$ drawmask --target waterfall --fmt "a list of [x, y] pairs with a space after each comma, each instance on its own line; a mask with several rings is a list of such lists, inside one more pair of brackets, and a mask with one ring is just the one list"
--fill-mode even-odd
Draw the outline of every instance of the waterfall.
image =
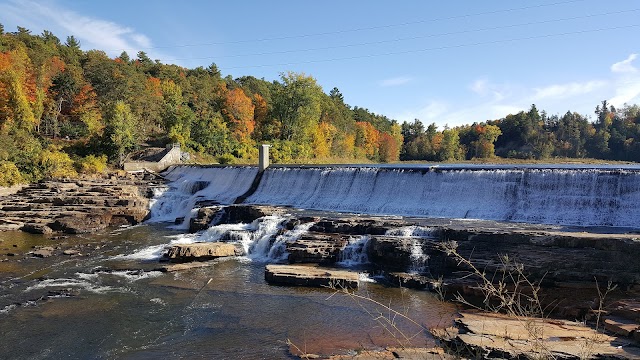
[[349, 238], [347, 246], [339, 252], [337, 264], [349, 267], [361, 265], [369, 263], [367, 252], [370, 239], [370, 235], [363, 235]]
[[212, 242], [221, 241], [240, 244], [244, 250], [247, 258], [254, 260], [264, 260], [268, 257], [269, 251], [276, 235], [282, 231], [286, 218], [277, 216], [267, 216], [256, 219], [251, 224], [224, 224], [212, 226], [200, 234], [195, 240], [199, 242]]
[[259, 224], [256, 230], [252, 232], [250, 237], [243, 239], [241, 242], [244, 248], [247, 257], [255, 261], [269, 261], [268, 254], [275, 237], [283, 228], [283, 224], [286, 219], [284, 218], [272, 216], [268, 216], [255, 220]]
[[164, 175], [170, 182], [169, 186], [159, 188], [154, 190], [154, 198], [150, 204], [150, 222], [173, 222], [177, 218], [185, 218], [179, 228], [188, 229], [190, 219], [198, 202], [209, 201], [221, 204], [230, 204], [239, 196], [245, 193], [251, 185], [257, 173], [257, 167], [209, 167], [181, 166], [172, 168]]
[[300, 238], [304, 233], [308, 232], [311, 227], [316, 223], [314, 222], [310, 222], [295, 226], [292, 230], [284, 232], [283, 234], [277, 235], [275, 240], [271, 246], [267, 255], [266, 258], [270, 260], [277, 261], [282, 261], [287, 260], [288, 254], [286, 251], [286, 244], [294, 242]]
[[[429, 168], [328, 166], [324, 167], [293, 167], [273, 166], [265, 171], [255, 191], [245, 202], [252, 204], [279, 205], [307, 209], [370, 214], [441, 218], [492, 220], [556, 225], [638, 227], [637, 220], [640, 216], [640, 171], [634, 168], [624, 169], [567, 167], [561, 168], [509, 167], [451, 167]], [[256, 167], [210, 167], [178, 166], [164, 174], [171, 182], [167, 188], [156, 189], [157, 195], [151, 206], [151, 221], [173, 221], [181, 216], [185, 218], [183, 227], [188, 226], [188, 220], [198, 202], [209, 201], [221, 204], [231, 203], [250, 188], [257, 173]]]
[[297, 240], [313, 226], [313, 222], [297, 225], [291, 230], [285, 230], [283, 226], [287, 219], [286, 217], [272, 216], [266, 216], [257, 219], [250, 224], [224, 224], [212, 226], [200, 234], [194, 241], [222, 241], [240, 244], [243, 248], [247, 258], [256, 261], [267, 262], [282, 261], [287, 259], [286, 244]]
[[422, 242], [416, 238], [411, 238], [411, 252], [410, 256], [411, 264], [408, 270], [409, 273], [414, 273], [418, 274], [423, 273], [428, 270], [428, 262], [429, 256], [423, 252], [422, 246]]
[[394, 228], [389, 230], [384, 234], [389, 236], [410, 237], [416, 237], [433, 238], [435, 234], [436, 229], [431, 227], [417, 226], [403, 226], [405, 227]]
[[497, 168], [493, 169], [457, 168], [430, 169], [424, 168], [347, 167], [273, 167], [266, 170], [256, 191], [247, 199], [246, 203], [292, 206], [296, 208], [372, 214], [464, 219], [477, 219], [561, 225], [635, 227], [640, 216], [640, 172], [636, 170], [573, 168]]
[[408, 238], [410, 242], [410, 253], [409, 258], [411, 263], [407, 271], [410, 273], [420, 274], [428, 271], [428, 264], [429, 256], [425, 254], [422, 247], [423, 239], [428, 238], [433, 238], [436, 230], [430, 227], [416, 226], [406, 226], [388, 230], [385, 235], [390, 236], [396, 236], [406, 238]]

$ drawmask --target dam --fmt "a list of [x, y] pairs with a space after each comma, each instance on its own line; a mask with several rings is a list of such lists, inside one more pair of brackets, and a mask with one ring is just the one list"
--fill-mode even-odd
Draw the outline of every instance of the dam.
[[[640, 217], [640, 167], [537, 166], [448, 166], [426, 167], [348, 166], [273, 166], [266, 169], [256, 187], [247, 195], [259, 170], [255, 167], [207, 167], [179, 166], [171, 168], [166, 175], [172, 182], [172, 188], [152, 206], [152, 212], [170, 214], [174, 217], [186, 216], [196, 202], [209, 201], [229, 205], [245, 193], [245, 204], [277, 205], [301, 209], [376, 215], [501, 221], [510, 222], [567, 226], [636, 228]], [[176, 203], [176, 197], [184, 201]]]

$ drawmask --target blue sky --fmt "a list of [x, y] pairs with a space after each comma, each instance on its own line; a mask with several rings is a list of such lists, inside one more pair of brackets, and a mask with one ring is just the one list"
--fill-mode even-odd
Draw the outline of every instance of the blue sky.
[[469, 0], [431, 1], [276, 1], [144, 1], [0, 0], [0, 21], [8, 32], [21, 25], [36, 34], [48, 29], [63, 40], [70, 34], [79, 39], [84, 50], [100, 49], [115, 57], [125, 50], [133, 57], [140, 50], [147, 52], [151, 58], [192, 68], [216, 63], [224, 76], [250, 75], [272, 81], [285, 71], [303, 72], [316, 78], [325, 91], [338, 86], [349, 104], [363, 107], [403, 122], [417, 118], [424, 122], [452, 126], [495, 119], [529, 108], [532, 103], [552, 114], [562, 114], [569, 110], [592, 116], [596, 105], [605, 98], [618, 107], [625, 103], [640, 103], [640, 44], [640, 2], [633, 0], [585, 0], [483, 1]]

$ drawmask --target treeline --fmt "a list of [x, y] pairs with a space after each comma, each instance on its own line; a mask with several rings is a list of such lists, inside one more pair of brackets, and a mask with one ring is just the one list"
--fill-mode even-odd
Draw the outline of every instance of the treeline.
[[20, 26], [16, 32], [6, 32], [0, 23], [0, 186], [20, 181], [33, 181], [50, 176], [62, 176], [103, 171], [108, 163], [120, 165], [129, 153], [141, 147], [178, 142], [198, 158], [224, 163], [255, 162], [258, 143], [270, 143], [273, 162], [341, 162], [416, 160], [448, 161], [498, 156], [515, 158], [582, 157], [636, 161], [640, 159], [640, 150], [635, 139], [640, 139], [639, 111], [636, 105], [617, 110], [605, 103], [597, 107], [595, 123], [582, 115], [569, 112], [563, 116], [549, 116], [532, 106], [530, 110], [500, 119], [438, 131], [434, 123], [426, 127], [419, 121], [403, 124], [360, 107], [348, 105], [337, 87], [326, 94], [313, 77], [297, 73], [283, 73], [279, 80], [271, 82], [250, 76], [237, 78], [223, 77], [215, 65], [190, 69], [150, 59], [142, 50], [133, 58], [125, 52], [113, 59], [100, 50], [81, 51], [79, 42], [71, 35], [63, 42], [48, 30], [36, 36]]
[[640, 106], [625, 104], [622, 108], [617, 109], [605, 101], [595, 107], [595, 121], [591, 122], [588, 117], [569, 111], [563, 115], [549, 115], [532, 105], [530, 110], [508, 115], [502, 119], [462, 126], [438, 132], [434, 123], [425, 128], [419, 120], [401, 125], [404, 142], [401, 153], [401, 160], [420, 160], [437, 161], [500, 157], [524, 159], [547, 159], [552, 157], [573, 158], [588, 158], [640, 162]]
[[271, 143], [274, 162], [290, 162], [302, 159], [317, 161], [345, 160], [398, 161], [402, 140], [400, 125], [384, 116], [374, 114], [366, 109], [345, 104], [343, 96], [336, 87], [326, 94], [311, 76], [295, 73], [282, 74], [279, 80], [271, 82], [249, 76], [233, 79], [229, 76], [223, 78], [215, 65], [190, 69], [151, 60], [143, 51], [132, 58], [125, 52], [113, 59], [100, 50], [81, 51], [79, 42], [71, 35], [64, 43], [48, 30], [37, 36], [21, 26], [16, 32], [5, 33], [0, 24], [0, 159], [2, 166], [19, 171], [26, 180], [71, 173], [80, 169], [79, 161], [89, 156], [92, 163], [105, 158], [114, 164], [121, 163], [127, 154], [145, 142], [157, 144], [177, 142], [194, 153], [225, 163], [253, 161], [257, 156], [257, 143]]

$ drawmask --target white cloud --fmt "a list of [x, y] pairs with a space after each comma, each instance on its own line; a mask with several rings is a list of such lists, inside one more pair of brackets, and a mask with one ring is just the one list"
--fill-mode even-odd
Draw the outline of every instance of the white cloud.
[[608, 101], [613, 105], [617, 107], [621, 106], [626, 103], [635, 103], [640, 102], [640, 77], [635, 77], [635, 78], [617, 82], [615, 89], [615, 96]]
[[80, 42], [83, 49], [96, 49], [103, 50], [111, 56], [118, 56], [122, 51], [126, 51], [133, 56], [140, 50], [147, 52], [150, 58], [157, 59], [169, 58], [153, 50], [144, 49], [152, 46], [151, 40], [145, 35], [138, 32], [134, 29], [114, 22], [83, 15], [61, 7], [53, 2], [38, 2], [30, 0], [13, 0], [4, 4], [0, 4], [0, 13], [7, 14], [11, 20], [21, 26], [28, 26], [31, 31], [36, 33], [46, 29], [59, 36], [64, 43], [66, 34], [75, 36]]
[[640, 102], [640, 73], [637, 68], [633, 66], [632, 62], [639, 56], [635, 53], [629, 55], [625, 60], [615, 63], [611, 67], [611, 71], [618, 75], [614, 84], [614, 88], [612, 89], [615, 94], [609, 101], [615, 106], [621, 106], [626, 103], [635, 103]]
[[534, 93], [531, 99], [533, 101], [537, 101], [549, 98], [561, 99], [590, 93], [607, 85], [607, 82], [595, 80], [581, 83], [575, 82], [564, 84], [556, 84], [540, 88], [533, 88]]
[[446, 103], [441, 101], [435, 100], [430, 100], [423, 106], [417, 109], [413, 110], [409, 110], [402, 113], [396, 116], [391, 117], [398, 120], [401, 122], [408, 121], [406, 122], [411, 122], [415, 119], [419, 119], [424, 123], [439, 122], [441, 121], [441, 117], [448, 111], [449, 107]]
[[493, 97], [493, 101], [500, 101], [507, 97], [509, 92], [509, 86], [505, 84], [496, 84], [492, 83], [486, 78], [479, 78], [469, 85], [469, 89], [473, 92], [483, 97], [491, 95]]
[[146, 36], [142, 34], [134, 34], [132, 35], [131, 36], [132, 40], [134, 41], [141, 47], [147, 48], [152, 46], [152, 43], [150, 39]]
[[380, 86], [383, 87], [391, 87], [404, 85], [414, 80], [413, 79], [413, 78], [406, 76], [399, 76], [401, 77], [396, 77], [387, 79], [380, 81]]
[[638, 54], [629, 54], [628, 58], [622, 61], [614, 63], [611, 67], [611, 71], [615, 73], [634, 73], [638, 72], [638, 69], [632, 65], [632, 62], [637, 58]]
[[477, 94], [482, 95], [486, 95], [488, 91], [488, 83], [487, 79], [482, 78], [474, 81], [469, 87], [471, 90]]
[[440, 124], [447, 124], [452, 127], [462, 125], [467, 125], [476, 122], [482, 122], [489, 120], [501, 119], [510, 114], [515, 114], [528, 108], [528, 106], [521, 106], [514, 104], [500, 104], [483, 103], [472, 106], [466, 107], [454, 112], [449, 113], [442, 117], [438, 122]]

